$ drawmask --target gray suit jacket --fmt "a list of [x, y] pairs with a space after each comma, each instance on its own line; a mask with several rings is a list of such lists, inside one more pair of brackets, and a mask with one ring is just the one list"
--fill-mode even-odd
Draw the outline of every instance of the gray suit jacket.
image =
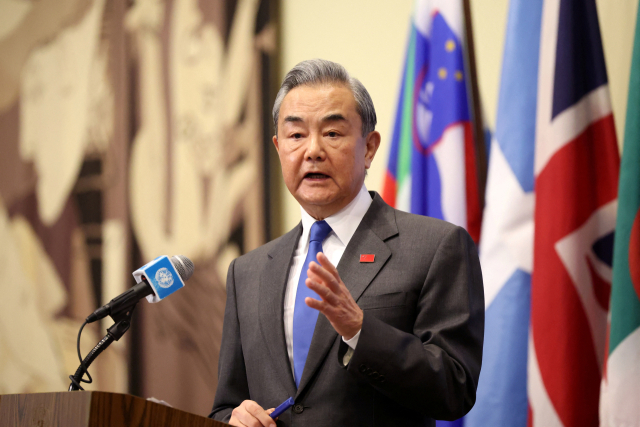
[[[404, 213], [388, 206], [377, 193], [374, 200], [346, 249], [337, 267], [342, 279], [365, 314], [358, 344], [348, 365], [343, 366], [342, 357], [347, 348], [324, 315], [319, 315], [300, 386], [296, 388], [286, 349], [283, 319], [284, 294], [293, 254], [302, 231], [300, 224], [285, 235], [233, 261], [228, 272], [226, 306], [218, 372], [219, 382], [211, 417], [228, 422], [232, 409], [246, 399], [254, 400], [264, 408], [276, 407], [290, 396], [295, 397], [296, 405], [281, 416], [278, 426], [434, 426], [434, 419], [458, 419], [473, 407], [481, 364], [484, 322], [484, 298], [481, 272], [475, 244], [464, 229], [436, 219]], [[359, 263], [360, 254], [376, 254], [374, 263]]]

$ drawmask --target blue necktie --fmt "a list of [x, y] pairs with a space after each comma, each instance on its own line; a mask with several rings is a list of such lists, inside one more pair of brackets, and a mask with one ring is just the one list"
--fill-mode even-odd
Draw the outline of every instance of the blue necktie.
[[330, 226], [324, 221], [318, 221], [312, 224], [310, 232], [310, 239], [308, 252], [302, 268], [298, 284], [295, 303], [293, 323], [293, 349], [294, 371], [296, 386], [299, 386], [300, 381], [309, 350], [317, 319], [318, 311], [307, 306], [305, 302], [305, 297], [311, 297], [320, 300], [319, 295], [307, 287], [305, 283], [310, 262], [313, 261], [317, 262], [317, 253], [323, 251], [322, 246], [322, 242], [332, 230]]

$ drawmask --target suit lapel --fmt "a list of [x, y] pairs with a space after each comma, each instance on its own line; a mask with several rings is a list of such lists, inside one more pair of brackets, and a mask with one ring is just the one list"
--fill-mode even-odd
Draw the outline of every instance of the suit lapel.
[[284, 307], [284, 296], [290, 268], [296, 246], [302, 232], [302, 227], [300, 223], [296, 228], [285, 234], [269, 253], [265, 269], [261, 274], [259, 296], [259, 309], [260, 327], [267, 347], [279, 378], [283, 378], [283, 384], [290, 395], [295, 394], [296, 389], [287, 352], [284, 331], [283, 311]]
[[[398, 232], [396, 223], [394, 210], [385, 203], [377, 193], [373, 193], [375, 198], [348, 245], [337, 267], [339, 275], [357, 302], [364, 291], [387, 261], [391, 255], [391, 251], [384, 241]], [[320, 313], [316, 325], [308, 356], [298, 390], [298, 394], [303, 390], [322, 363], [338, 335], [326, 317]], [[375, 254], [375, 261], [371, 263], [359, 263], [360, 254]]]

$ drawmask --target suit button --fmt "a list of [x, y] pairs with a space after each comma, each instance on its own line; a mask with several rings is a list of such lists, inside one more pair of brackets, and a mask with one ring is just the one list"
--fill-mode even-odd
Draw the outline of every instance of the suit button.
[[375, 371], [373, 371], [370, 375], [374, 380], [378, 378], [379, 377], [379, 373]]
[[363, 364], [362, 363], [359, 367], [359, 371], [364, 374], [367, 370], [367, 367]]
[[385, 379], [384, 375], [380, 375], [378, 378], [378, 380], [381, 384], [382, 383], [386, 380]]
[[304, 408], [302, 404], [296, 404], [295, 406], [294, 404], [293, 411], [294, 413], [299, 414], [303, 412], [304, 410]]

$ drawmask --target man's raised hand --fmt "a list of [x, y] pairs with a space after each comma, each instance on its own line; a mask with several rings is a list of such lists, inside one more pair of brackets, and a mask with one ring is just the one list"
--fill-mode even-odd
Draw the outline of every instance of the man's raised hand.
[[340, 278], [337, 269], [333, 266], [324, 253], [320, 252], [317, 256], [318, 263], [314, 262], [309, 263], [308, 275], [305, 284], [314, 291], [321, 297], [321, 301], [309, 297], [305, 298], [305, 303], [310, 307], [316, 309], [325, 315], [337, 332], [347, 341], [352, 338], [362, 329], [363, 313]]

